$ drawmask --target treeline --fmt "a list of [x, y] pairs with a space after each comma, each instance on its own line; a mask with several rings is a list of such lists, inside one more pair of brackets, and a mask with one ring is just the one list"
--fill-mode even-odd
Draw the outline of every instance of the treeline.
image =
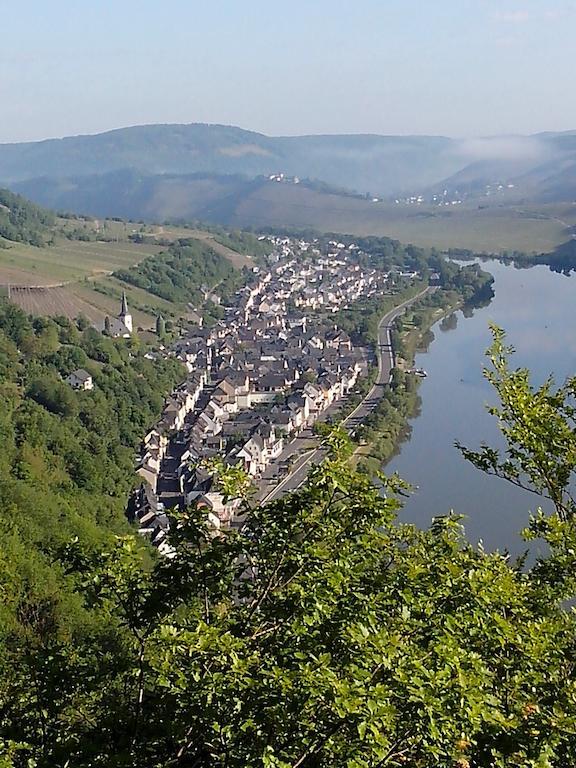
[[489, 273], [483, 271], [477, 263], [462, 267], [434, 248], [426, 249], [410, 245], [404, 245], [398, 241], [387, 238], [368, 237], [353, 240], [366, 254], [359, 257], [362, 264], [366, 266], [375, 266], [386, 271], [393, 271], [397, 269], [412, 270], [418, 272], [425, 278], [436, 275], [435, 284], [447, 290], [458, 290], [466, 303], [491, 298], [493, 278]]
[[[377, 460], [373, 468], [378, 471], [383, 462], [391, 457], [396, 449], [402, 437], [409, 428], [408, 419], [413, 417], [416, 413], [420, 403], [418, 392], [418, 380], [414, 375], [406, 373], [395, 367], [392, 371], [392, 378], [390, 386], [385, 389], [384, 394], [374, 410], [367, 417], [358, 429], [355, 438], [360, 443], [366, 443], [370, 445], [369, 459]], [[364, 457], [359, 466], [369, 470], [372, 466], [372, 462]]]
[[246, 231], [238, 230], [227, 231], [220, 228], [215, 235], [215, 240], [221, 244], [239, 253], [254, 257], [263, 257], [269, 254], [272, 250], [272, 246], [269, 242], [260, 240], [254, 235]]
[[569, 275], [571, 272], [576, 270], [576, 239], [573, 238], [559, 246], [551, 252], [536, 254], [529, 254], [516, 252], [503, 254], [503, 259], [513, 262], [515, 266], [522, 268], [537, 265], [547, 265], [552, 271]]
[[[164, 396], [185, 375], [181, 364], [174, 360], [148, 360], [136, 342], [106, 338], [91, 327], [80, 326], [63, 317], [31, 319], [8, 301], [0, 304], [0, 528], [0, 643], [28, 643], [30, 648], [41, 641], [48, 620], [55, 634], [81, 632], [93, 621], [73, 597], [60, 560], [61, 548], [76, 538], [89, 552], [102, 546], [112, 535], [129, 531], [124, 515], [127, 495], [136, 482], [133, 463], [136, 445], [161, 413]], [[93, 391], [74, 391], [64, 378], [80, 366], [93, 375]], [[0, 650], [0, 680], [5, 674]], [[5, 703], [0, 689], [0, 714]], [[50, 604], [50, 619], [45, 611]]]
[[335, 315], [335, 320], [338, 326], [347, 332], [355, 344], [376, 346], [378, 336], [378, 326], [382, 316], [400, 303], [413, 297], [425, 286], [422, 282], [418, 284], [405, 286], [395, 293], [391, 293], [380, 296], [374, 296], [367, 299], [357, 301], [350, 308], [339, 310]]
[[[457, 293], [461, 303], [466, 306], [471, 306], [490, 300], [493, 295], [492, 287], [493, 277], [475, 264], [462, 267], [444, 258], [439, 254], [433, 254], [425, 259], [424, 265], [404, 267], [410, 269], [418, 269], [423, 277], [423, 281], [415, 285], [410, 285], [401, 278], [395, 278], [396, 292], [359, 301], [349, 308], [339, 311], [336, 315], [337, 324], [348, 332], [355, 343], [375, 345], [378, 337], [378, 325], [381, 317], [399, 303], [415, 295], [432, 275], [436, 275], [435, 284], [444, 290], [427, 297], [425, 301], [428, 306], [441, 307], [446, 305], [447, 295], [453, 292]], [[449, 302], [453, 302], [453, 297], [448, 297]]]
[[448, 291], [453, 290], [459, 292], [465, 305], [471, 305], [489, 300], [494, 296], [492, 287], [494, 279], [490, 273], [486, 272], [476, 263], [464, 266], [463, 267], [445, 258], [437, 252], [432, 252], [428, 260], [429, 268], [438, 275], [438, 285]]
[[51, 229], [55, 223], [55, 217], [53, 213], [32, 203], [22, 196], [13, 193], [5, 189], [0, 189], [0, 236], [10, 241], [24, 243], [40, 247], [47, 244], [52, 240], [53, 234]]
[[550, 252], [530, 253], [512, 250], [507, 250], [497, 255], [490, 255], [478, 254], [465, 249], [452, 249], [448, 252], [449, 256], [456, 259], [467, 260], [475, 259], [479, 257], [487, 260], [496, 259], [503, 263], [512, 263], [518, 268], [527, 268], [538, 265], [549, 266], [551, 271], [569, 275], [572, 271], [576, 271], [576, 237], [573, 237]]
[[138, 265], [126, 270], [119, 270], [113, 274], [117, 279], [172, 302], [202, 304], [205, 299], [202, 289], [203, 285], [226, 300], [242, 285], [242, 272], [234, 268], [228, 259], [219, 254], [208, 245], [195, 239], [180, 239], [178, 244], [157, 255], [148, 257]]

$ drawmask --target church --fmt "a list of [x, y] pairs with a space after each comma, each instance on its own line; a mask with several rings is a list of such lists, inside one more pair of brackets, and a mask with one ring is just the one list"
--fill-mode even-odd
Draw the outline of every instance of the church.
[[100, 330], [105, 334], [114, 338], [131, 338], [133, 331], [133, 320], [128, 308], [127, 300], [125, 291], [123, 291], [122, 296], [121, 309], [119, 315], [114, 318], [106, 316]]

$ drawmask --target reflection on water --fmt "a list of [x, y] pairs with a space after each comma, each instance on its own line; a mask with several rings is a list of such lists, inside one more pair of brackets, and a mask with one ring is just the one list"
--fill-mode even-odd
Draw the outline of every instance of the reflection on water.
[[428, 351], [417, 355], [416, 366], [424, 367], [429, 374], [420, 387], [422, 402], [421, 414], [412, 423], [411, 437], [386, 467], [387, 474], [396, 471], [417, 488], [401, 515], [401, 519], [426, 527], [434, 515], [446, 514], [451, 510], [464, 516], [467, 535], [472, 542], [482, 541], [487, 549], [508, 549], [516, 554], [526, 548], [518, 534], [528, 521], [528, 512], [536, 510], [539, 498], [518, 489], [499, 479], [485, 476], [463, 460], [454, 445], [456, 440], [474, 449], [483, 441], [493, 445], [502, 444], [495, 420], [485, 411], [486, 404], [495, 402], [493, 392], [483, 377], [484, 354], [491, 341], [489, 323], [493, 322], [506, 329], [508, 341], [517, 350], [512, 364], [531, 368], [534, 383], [541, 384], [551, 372], [559, 383], [576, 372], [576, 279], [553, 273], [543, 266], [521, 271], [492, 261], [486, 268], [495, 275], [495, 297], [489, 305], [475, 311], [470, 318], [458, 313], [434, 327], [435, 339]]
[[454, 330], [457, 328], [458, 320], [458, 313], [455, 312], [441, 319], [439, 326], [440, 330], [445, 331]]

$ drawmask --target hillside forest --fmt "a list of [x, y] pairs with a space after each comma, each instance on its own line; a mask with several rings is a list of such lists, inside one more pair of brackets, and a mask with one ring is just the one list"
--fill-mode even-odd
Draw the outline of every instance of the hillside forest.
[[[457, 517], [437, 518], [427, 531], [398, 523], [396, 515], [407, 487], [397, 478], [382, 478], [383, 495], [366, 475], [350, 470], [347, 440], [336, 430], [328, 439], [329, 455], [301, 490], [265, 507], [253, 504], [238, 473], [221, 471], [222, 487], [243, 497], [248, 519], [244, 529], [213, 535], [199, 509], [183, 511], [171, 535], [175, 558], [153, 558], [128, 535], [100, 540], [82, 534], [66, 542], [57, 534], [29, 560], [34, 535], [9, 521], [3, 543], [0, 704], [3, 766], [176, 766], [261, 767], [402, 766], [559, 768], [576, 760], [576, 716], [573, 654], [575, 617], [566, 604], [574, 598], [576, 537], [573, 502], [568, 491], [576, 456], [572, 405], [576, 380], [554, 390], [549, 382], [537, 390], [530, 383], [528, 372], [511, 368], [503, 334], [496, 329], [488, 374], [502, 402], [495, 412], [503, 425], [506, 447], [503, 456], [493, 449], [462, 450], [481, 469], [524, 484], [553, 502], [553, 514], [530, 519], [525, 538], [544, 538], [550, 550], [530, 565], [467, 544]], [[23, 481], [17, 477], [3, 506], [17, 512]], [[37, 438], [27, 450], [32, 477], [44, 447]], [[36, 493], [26, 509], [50, 507], [50, 499]], [[83, 497], [75, 479], [68, 492]], [[22, 448], [16, 432], [12, 457]], [[10, 329], [3, 346], [13, 352]], [[41, 364], [32, 354], [25, 367]], [[58, 466], [61, 484], [69, 472]], [[16, 383], [4, 377], [9, 392]]]

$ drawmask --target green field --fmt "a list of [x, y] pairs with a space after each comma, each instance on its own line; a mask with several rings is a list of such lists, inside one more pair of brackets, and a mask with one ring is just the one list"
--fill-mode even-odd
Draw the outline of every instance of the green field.
[[9, 243], [6, 248], [0, 248], [0, 283], [18, 283], [36, 285], [46, 285], [66, 282], [108, 273], [122, 267], [128, 267], [149, 255], [158, 252], [162, 248], [157, 244], [142, 244], [136, 245], [126, 242], [111, 243], [97, 242], [86, 242], [62, 240], [51, 246], [43, 248], [17, 243]]
[[[58, 229], [66, 231], [79, 230], [117, 240], [111, 242], [68, 240], [59, 233], [53, 245], [40, 248], [25, 244], [5, 241], [0, 242], [0, 286], [12, 285], [12, 299], [30, 314], [62, 314], [75, 317], [80, 312], [95, 320], [100, 320], [107, 314], [114, 315], [118, 314], [121, 292], [126, 291], [136, 325], [145, 328], [153, 327], [155, 315], [160, 312], [169, 316], [176, 313], [186, 314], [186, 307], [176, 307], [170, 303], [141, 289], [123, 283], [110, 275], [116, 270], [129, 268], [150, 255], [158, 253], [166, 248], [166, 241], [173, 241], [179, 238], [192, 238], [208, 242], [212, 248], [228, 259], [238, 268], [252, 263], [251, 259], [216, 242], [210, 232], [182, 227], [164, 227], [112, 221], [63, 219], [58, 221]], [[128, 239], [133, 234], [140, 234], [145, 242], [135, 244]]]
[[576, 209], [565, 213], [565, 218], [560, 220], [557, 209], [505, 208], [439, 210], [435, 208], [394, 217], [393, 212], [389, 214], [387, 228], [392, 237], [422, 246], [434, 246], [441, 249], [456, 248], [467, 248], [474, 251], [496, 253], [508, 250], [537, 253], [550, 251], [571, 237], [570, 227], [576, 225]]
[[465, 206], [444, 207], [373, 202], [363, 199], [319, 192], [295, 185], [270, 184], [262, 187], [249, 196], [238, 201], [232, 220], [233, 226], [285, 226], [301, 229], [309, 228], [323, 231], [353, 234], [386, 236], [424, 247], [434, 246], [440, 249], [463, 248], [481, 252], [498, 253], [504, 250], [517, 250], [530, 253], [550, 251], [570, 238], [570, 228], [576, 225], [576, 205], [566, 204], [549, 205]]

